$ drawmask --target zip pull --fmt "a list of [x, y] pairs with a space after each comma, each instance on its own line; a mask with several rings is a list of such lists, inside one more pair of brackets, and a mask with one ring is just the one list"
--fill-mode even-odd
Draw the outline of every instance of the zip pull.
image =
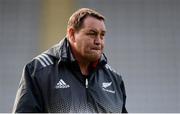
[[87, 89], [88, 87], [88, 79], [86, 77], [85, 85]]

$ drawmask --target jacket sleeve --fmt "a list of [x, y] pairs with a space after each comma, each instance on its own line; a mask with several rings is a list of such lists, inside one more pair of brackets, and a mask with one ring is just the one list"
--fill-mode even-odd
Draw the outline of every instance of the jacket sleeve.
[[123, 104], [122, 113], [128, 113], [125, 105], [126, 105], [126, 93], [125, 88], [123, 80], [120, 86], [123, 93]]
[[40, 94], [37, 88], [37, 86], [34, 80], [30, 74], [29, 71], [28, 67], [26, 66], [23, 70], [22, 77], [20, 81], [19, 87], [17, 93], [16, 98], [14, 103], [13, 112], [14, 113], [19, 113], [21, 112], [26, 113], [30, 112], [28, 113], [37, 112], [42, 112], [42, 109], [40, 104], [41, 104], [39, 96], [40, 96]]

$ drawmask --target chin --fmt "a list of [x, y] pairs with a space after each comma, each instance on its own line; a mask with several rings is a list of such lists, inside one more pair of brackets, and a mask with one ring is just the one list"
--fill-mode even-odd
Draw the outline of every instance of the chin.
[[87, 57], [89, 61], [93, 62], [99, 60], [101, 56], [102, 55], [91, 55], [90, 57], [90, 55]]

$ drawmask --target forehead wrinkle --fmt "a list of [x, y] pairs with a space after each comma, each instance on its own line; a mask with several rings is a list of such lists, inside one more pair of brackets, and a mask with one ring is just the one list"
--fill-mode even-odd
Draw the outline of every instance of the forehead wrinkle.
[[88, 27], [84, 29], [87, 31], [100, 32], [106, 32], [106, 30], [102, 30], [100, 29], [98, 30], [97, 28], [86, 26]]

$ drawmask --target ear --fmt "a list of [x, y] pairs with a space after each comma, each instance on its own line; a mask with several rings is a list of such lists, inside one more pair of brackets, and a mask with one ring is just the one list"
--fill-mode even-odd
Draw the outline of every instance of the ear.
[[68, 37], [71, 42], [75, 42], [75, 30], [73, 28], [69, 28], [67, 31]]

